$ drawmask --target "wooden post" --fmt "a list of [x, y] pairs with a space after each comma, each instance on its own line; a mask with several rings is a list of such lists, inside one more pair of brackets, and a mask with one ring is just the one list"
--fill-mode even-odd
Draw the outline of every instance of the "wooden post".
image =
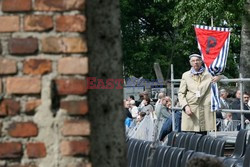
[[213, 16], [211, 16], [211, 27], [213, 27]]
[[160, 67], [159, 63], [154, 63], [154, 69], [158, 82], [160, 81], [161, 84], [165, 84], [164, 81], [163, 75]]

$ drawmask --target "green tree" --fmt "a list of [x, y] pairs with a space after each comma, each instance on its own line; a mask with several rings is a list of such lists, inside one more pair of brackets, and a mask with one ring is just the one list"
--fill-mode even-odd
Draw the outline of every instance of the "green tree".
[[137, 77], [142, 77], [149, 79], [155, 78], [153, 67], [154, 62], [159, 62], [161, 66], [163, 73], [165, 77], [168, 75], [172, 56], [173, 54], [174, 38], [174, 29], [172, 26], [172, 22], [173, 18], [171, 14], [174, 8], [175, 4], [171, 4], [166, 2], [161, 3], [154, 3], [153, 0], [149, 1], [139, 0], [140, 1], [126, 0], [121, 0], [121, 19], [122, 35], [123, 49], [124, 75], [127, 76], [133, 75]]
[[211, 25], [211, 17], [215, 26], [229, 27], [232, 28], [230, 47], [226, 70], [225, 72], [228, 77], [238, 77], [237, 64], [239, 62], [240, 48], [241, 19], [244, 0], [233, 0], [229, 1], [219, 0], [196, 0], [188, 1], [182, 0], [178, 1], [162, 0], [159, 2], [155, 2], [151, 0], [138, 1], [122, 0], [121, 2], [122, 20], [122, 32], [125, 76], [134, 75], [138, 77], [143, 76], [149, 78], [155, 78], [153, 68], [153, 64], [156, 60], [159, 62], [165, 78], [169, 78], [170, 64], [174, 64], [175, 78], [180, 78], [182, 73], [189, 69], [188, 60], [188, 56], [192, 53], [198, 53], [197, 44], [193, 24]]
[[190, 49], [193, 45], [194, 40], [196, 44], [195, 36], [193, 28], [193, 25], [197, 24], [202, 25], [211, 25], [213, 20], [213, 26], [220, 27], [228, 27], [232, 29], [231, 34], [229, 51], [227, 65], [225, 72], [225, 75], [229, 77], [238, 77], [238, 68], [240, 53], [241, 19], [243, 14], [243, 10], [244, 0], [239, 0], [241, 1], [235, 0], [228, 1], [220, 0], [194, 0], [190, 1], [180, 0], [175, 8], [173, 26], [177, 28], [178, 30], [179, 39], [185, 40], [187, 45], [190, 45]]

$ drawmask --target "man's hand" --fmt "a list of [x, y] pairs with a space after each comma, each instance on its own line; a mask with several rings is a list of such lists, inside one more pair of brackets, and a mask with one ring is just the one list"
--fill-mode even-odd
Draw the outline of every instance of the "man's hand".
[[215, 83], [219, 81], [222, 77], [221, 75], [217, 76], [212, 77], [212, 82]]
[[193, 114], [191, 110], [190, 106], [186, 105], [188, 106], [185, 106], [185, 113], [189, 116], [191, 116]]

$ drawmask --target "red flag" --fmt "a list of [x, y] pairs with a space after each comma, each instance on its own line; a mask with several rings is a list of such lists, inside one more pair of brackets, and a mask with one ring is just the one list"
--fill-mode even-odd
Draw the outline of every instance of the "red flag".
[[204, 62], [208, 68], [209, 67], [211, 63], [212, 64], [215, 59], [216, 59], [225, 43], [226, 39], [228, 38], [229, 32], [225, 31], [208, 30], [195, 27], [196, 36], [201, 49], [201, 51], [203, 55]]

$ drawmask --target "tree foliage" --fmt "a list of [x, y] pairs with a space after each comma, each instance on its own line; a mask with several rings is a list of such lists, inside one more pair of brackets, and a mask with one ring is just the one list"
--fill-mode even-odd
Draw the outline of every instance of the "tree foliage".
[[137, 77], [143, 76], [143, 77], [148, 79], [155, 78], [153, 67], [154, 62], [159, 62], [164, 73], [168, 71], [171, 57], [171, 48], [173, 45], [174, 32], [171, 21], [174, 19], [170, 14], [174, 8], [174, 4], [169, 4], [165, 2], [159, 3], [154, 3], [153, 0], [149, 1], [140, 0], [136, 1], [130, 0], [122, 0], [121, 3], [122, 18], [121, 23], [122, 27], [122, 31], [124, 66], [125, 76], [133, 75]]
[[236, 70], [240, 52], [240, 44], [241, 22], [242, 11], [244, 0], [231, 0], [227, 1], [223, 0], [193, 0], [189, 1], [183, 0], [178, 1], [162, 0], [159, 2], [155, 2], [152, 0], [140, 0], [136, 1], [130, 0], [121, 0], [121, 16], [124, 63], [124, 75], [127, 76], [133, 75], [137, 77], [143, 76], [145, 78], [155, 78], [153, 67], [153, 62], [159, 62], [164, 76], [168, 80], [170, 76], [170, 64], [174, 65], [175, 78], [180, 78], [182, 73], [189, 69], [188, 56], [192, 53], [198, 53], [197, 44], [193, 26], [194, 24], [211, 25], [211, 18], [213, 18], [213, 25], [232, 28], [230, 47], [226, 70], [225, 72], [228, 77], [237, 77], [237, 70]]

